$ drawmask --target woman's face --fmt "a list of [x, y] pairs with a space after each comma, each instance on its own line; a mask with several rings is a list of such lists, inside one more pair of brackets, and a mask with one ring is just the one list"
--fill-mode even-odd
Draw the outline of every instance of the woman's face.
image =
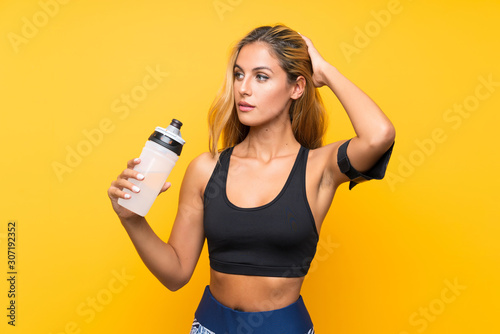
[[253, 126], [262, 125], [274, 121], [288, 119], [288, 112], [294, 91], [294, 85], [288, 83], [286, 72], [280, 66], [278, 61], [270, 52], [268, 45], [264, 43], [255, 42], [246, 45], [241, 49], [235, 63], [234, 70], [234, 92], [236, 108], [240, 122], [248, 126]]

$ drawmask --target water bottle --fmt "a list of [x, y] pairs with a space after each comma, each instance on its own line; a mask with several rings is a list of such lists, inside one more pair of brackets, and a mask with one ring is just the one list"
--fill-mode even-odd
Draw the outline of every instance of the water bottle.
[[157, 126], [146, 143], [140, 156], [141, 162], [133, 168], [146, 177], [141, 181], [134, 178], [127, 179], [141, 189], [139, 193], [132, 192], [128, 188], [123, 190], [131, 196], [129, 199], [118, 198], [118, 203], [123, 207], [141, 216], [145, 216], [148, 212], [159, 193], [167, 178], [179, 157], [185, 141], [181, 136], [180, 129], [182, 125], [180, 121], [173, 119], [170, 125], [165, 129]]

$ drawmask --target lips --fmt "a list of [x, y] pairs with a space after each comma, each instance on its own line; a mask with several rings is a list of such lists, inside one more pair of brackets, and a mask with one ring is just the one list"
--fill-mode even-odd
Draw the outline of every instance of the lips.
[[238, 104], [240, 111], [250, 111], [254, 109], [256, 107], [244, 101], [240, 101]]

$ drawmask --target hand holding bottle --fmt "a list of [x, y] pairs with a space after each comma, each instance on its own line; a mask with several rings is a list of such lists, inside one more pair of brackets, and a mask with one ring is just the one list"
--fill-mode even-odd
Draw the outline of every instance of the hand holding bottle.
[[[125, 200], [130, 199], [131, 195], [127, 192], [124, 191], [125, 188], [134, 193], [140, 193], [140, 189], [133, 183], [129, 181], [130, 178], [140, 181], [144, 180], [144, 176], [136, 170], [133, 170], [135, 166], [140, 164], [141, 160], [138, 158], [127, 161], [127, 168], [118, 175], [117, 179], [112, 182], [110, 187], [108, 190], [108, 195], [111, 201], [114, 210], [120, 219], [142, 218], [139, 215], [125, 208], [118, 203], [118, 199], [123, 199]], [[165, 182], [160, 190], [160, 194], [170, 188], [171, 184], [170, 182]]]

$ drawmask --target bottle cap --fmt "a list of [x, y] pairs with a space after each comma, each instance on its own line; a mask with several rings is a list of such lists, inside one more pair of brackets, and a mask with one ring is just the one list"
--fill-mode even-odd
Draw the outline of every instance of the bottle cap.
[[166, 128], [156, 127], [154, 132], [148, 139], [170, 150], [175, 153], [179, 156], [182, 150], [183, 145], [185, 144], [185, 140], [181, 136], [180, 129], [183, 123], [175, 119], [173, 119], [170, 125]]

